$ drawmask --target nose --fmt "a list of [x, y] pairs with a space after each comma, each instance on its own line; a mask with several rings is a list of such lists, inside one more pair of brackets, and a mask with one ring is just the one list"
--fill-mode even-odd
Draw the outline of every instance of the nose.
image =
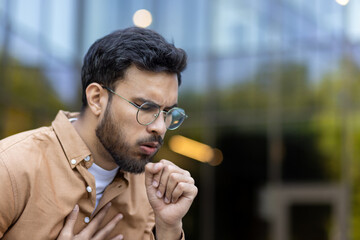
[[155, 121], [148, 125], [147, 126], [147, 130], [152, 133], [155, 133], [160, 136], [164, 136], [167, 130], [165, 120], [165, 112], [163, 111], [162, 110], [159, 114], [159, 115]]

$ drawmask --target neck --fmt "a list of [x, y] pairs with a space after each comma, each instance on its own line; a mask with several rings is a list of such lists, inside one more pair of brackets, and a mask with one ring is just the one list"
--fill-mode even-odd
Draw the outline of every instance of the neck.
[[92, 154], [95, 164], [106, 170], [110, 170], [115, 169], [117, 165], [111, 156], [108, 152], [103, 146], [96, 135], [96, 128], [100, 118], [95, 117], [92, 113], [87, 110], [85, 110], [83, 114], [80, 115], [77, 121], [71, 122], [76, 130], [89, 149]]

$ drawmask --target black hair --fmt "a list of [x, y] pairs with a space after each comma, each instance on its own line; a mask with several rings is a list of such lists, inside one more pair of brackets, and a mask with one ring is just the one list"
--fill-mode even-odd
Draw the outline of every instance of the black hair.
[[89, 84], [95, 82], [108, 87], [113, 88], [116, 82], [122, 79], [127, 69], [133, 64], [139, 69], [155, 72], [163, 72], [176, 73], [179, 86], [181, 83], [181, 72], [186, 68], [187, 62], [187, 54], [183, 49], [174, 47], [174, 44], [168, 42], [159, 34], [153, 30], [136, 27], [132, 27], [121, 30], [118, 30], [107, 35], [102, 38], [95, 41], [89, 49], [84, 58], [81, 74], [82, 86], [82, 100], [83, 108], [87, 107], [86, 90]]

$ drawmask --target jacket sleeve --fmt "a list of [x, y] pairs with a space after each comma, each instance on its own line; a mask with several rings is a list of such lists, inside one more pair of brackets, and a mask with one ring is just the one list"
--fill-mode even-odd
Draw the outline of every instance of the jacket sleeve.
[[148, 219], [146, 227], [144, 234], [144, 236], [143, 240], [154, 240], [155, 238], [153, 232], [153, 230], [155, 226], [155, 217], [152, 209], [150, 206], [149, 212]]
[[[155, 234], [156, 236], [156, 230], [154, 226], [151, 236], [150, 234], [150, 240], [156, 240]], [[181, 238], [178, 240], [185, 240], [185, 235], [183, 230], [182, 229]]]
[[12, 223], [13, 223], [16, 217], [15, 216], [16, 194], [16, 185], [14, 180], [1, 155], [0, 156], [0, 238], [2, 238], [4, 234]]

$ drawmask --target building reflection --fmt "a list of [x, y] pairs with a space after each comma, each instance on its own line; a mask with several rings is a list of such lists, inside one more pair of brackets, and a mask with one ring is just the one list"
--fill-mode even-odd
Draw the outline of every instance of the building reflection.
[[[58, 109], [79, 110], [79, 75], [82, 58], [86, 50], [94, 40], [116, 29], [138, 24], [156, 30], [189, 53], [189, 62], [180, 91], [180, 102], [190, 117], [176, 133], [170, 133], [157, 158], [168, 158], [192, 172], [199, 186], [199, 196], [184, 222], [188, 239], [272, 239], [276, 240], [299, 239], [360, 239], [360, 231], [352, 226], [360, 221], [360, 188], [356, 184], [360, 177], [358, 165], [360, 152], [356, 147], [360, 137], [360, 87], [359, 83], [360, 37], [356, 16], [360, 8], [360, 1], [326, 0], [303, 1], [299, 0], [257, 0], [249, 1], [227, 0], [186, 0], [182, 1], [154, 0], [113, 1], [1, 0], [0, 5], [0, 45], [1, 49], [0, 92], [0, 133], [2, 137], [24, 130], [50, 123]], [[211, 149], [219, 149], [224, 161], [211, 165], [174, 151], [169, 141], [176, 135], [185, 137], [207, 145]], [[136, 15], [138, 10], [144, 10], [145, 15]]]

